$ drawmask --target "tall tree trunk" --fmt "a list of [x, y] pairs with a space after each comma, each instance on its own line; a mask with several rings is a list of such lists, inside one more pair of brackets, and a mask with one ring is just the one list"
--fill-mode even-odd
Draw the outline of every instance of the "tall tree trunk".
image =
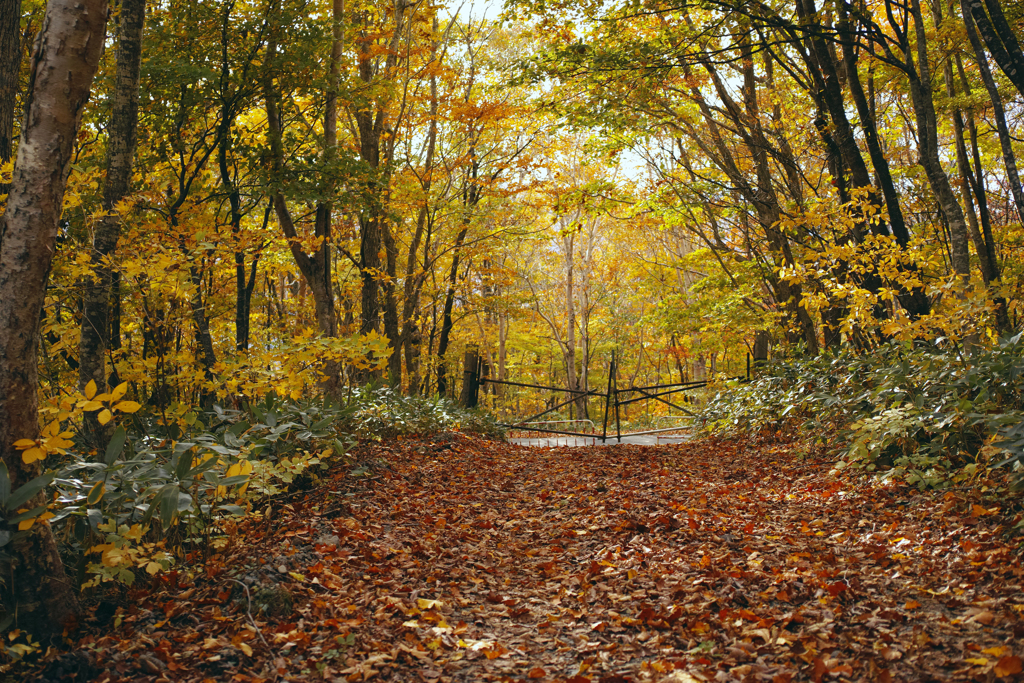
[[[999, 0], [965, 0], [964, 4], [969, 4], [971, 18], [994, 59], [1006, 76], [1014, 85], [1022, 96], [1024, 96], [1024, 53], [1015, 34], [1003, 14]], [[964, 20], [969, 21], [965, 13]]]
[[562, 351], [566, 373], [567, 389], [571, 392], [570, 397], [575, 399], [573, 403], [575, 410], [575, 415], [570, 414], [570, 418], [582, 419], [585, 411], [583, 397], [576, 393], [579, 389], [579, 378], [576, 368], [576, 325], [575, 258], [575, 232], [571, 232], [563, 238], [565, 267], [566, 271], [565, 290], [565, 297], [566, 333]]
[[[898, 195], [888, 162], [883, 152], [877, 130], [873, 108], [870, 104], [861, 83], [857, 66], [857, 58], [853, 36], [845, 6], [842, 6], [838, 28], [842, 41], [843, 61], [849, 87], [856, 106], [861, 125], [878, 184], [885, 200], [890, 225], [893, 234], [899, 246], [906, 248], [910, 240], [910, 236], [906, 226]], [[923, 302], [925, 309], [918, 314], [927, 314], [927, 298]]]
[[949, 227], [950, 237], [951, 263], [954, 272], [964, 280], [970, 279], [969, 263], [968, 230], [963, 210], [956, 198], [947, 174], [939, 158], [938, 127], [932, 94], [932, 81], [928, 59], [926, 31], [919, 0], [911, 0], [910, 13], [913, 19], [916, 36], [917, 68], [914, 67], [914, 57], [908, 36], [904, 37], [902, 48], [905, 56], [911, 97], [918, 129], [918, 145], [921, 164], [924, 168], [932, 190]]
[[[402, 319], [401, 344], [404, 348], [410, 393], [418, 393], [420, 347], [422, 335], [416, 315], [429, 261], [427, 254], [430, 244], [432, 221], [429, 211], [437, 133], [438, 98], [436, 70], [430, 70], [430, 115], [427, 134], [427, 149], [420, 184], [423, 195], [422, 204], [418, 211], [416, 225], [409, 249], [405, 275]], [[418, 253], [425, 236], [423, 268], [417, 272]], [[435, 38], [431, 45], [431, 64], [437, 60], [438, 42]], [[432, 23], [432, 30], [436, 37], [439, 26], [436, 14]]]
[[988, 64], [988, 60], [975, 26], [969, 4], [971, 0], [960, 0], [961, 7], [967, 34], [975, 54], [981, 77], [993, 107], [993, 118], [995, 122], [1011, 192], [1020, 220], [1024, 223], [1024, 192], [1018, 171], [1015, 154], [1012, 147], [1012, 141], [1007, 124], [1003, 102]]
[[[37, 358], [39, 326], [45, 295], [45, 283], [55, 249], [58, 224], [74, 142], [104, 44], [107, 9], [106, 0], [50, 0], [35, 48], [26, 110], [6, 211], [0, 223], [0, 458], [9, 472], [13, 490], [41, 474], [40, 462], [25, 463], [14, 441], [39, 438]], [[7, 614], [15, 617], [16, 626], [47, 640], [59, 634], [78, 611], [77, 599], [65, 575], [51, 530], [47, 522], [36, 522], [26, 534], [11, 540], [0, 559], [0, 600]], [[41, 491], [25, 504], [30, 508], [47, 504], [48, 497]]]
[[[352, 110], [352, 116], [356, 124], [360, 157], [376, 172], [365, 192], [367, 202], [360, 218], [361, 334], [379, 330], [381, 314], [379, 298], [381, 279], [393, 278], [395, 272], [388, 270], [389, 264], [397, 256], [389, 253], [383, 264], [380, 257], [382, 247], [390, 252], [395, 250], [386, 241], [392, 237], [384, 234], [388, 230], [387, 217], [391, 165], [392, 161], [381, 147], [387, 116], [387, 102], [373, 103], [366, 95], [359, 97]], [[405, 29], [405, 10], [412, 6], [401, 0], [395, 3], [394, 24], [389, 41], [388, 55], [381, 66], [376, 54], [371, 52], [373, 40], [361, 40], [358, 59], [358, 75], [364, 86], [369, 87], [381, 78], [381, 74], [391, 75], [400, 60], [399, 44]], [[397, 311], [394, 307], [393, 282], [389, 282], [390, 289], [387, 293], [387, 327], [393, 327], [392, 312], [397, 320]], [[397, 348], [400, 340], [396, 337], [391, 342]], [[400, 349], [394, 348], [392, 355], [400, 353]], [[389, 360], [389, 368], [393, 368], [393, 360]]]
[[[274, 85], [273, 65], [277, 55], [277, 40], [273, 30], [268, 40], [263, 78], [263, 91], [267, 116], [267, 132], [272, 170], [277, 186], [270, 191], [276, 216], [293, 258], [303, 278], [313, 293], [316, 319], [320, 330], [325, 336], [336, 336], [337, 327], [329, 281], [324, 271], [324, 259], [311, 257], [304, 251], [285, 197], [280, 185], [284, 168], [283, 127], [278, 102], [278, 94]], [[280, 7], [276, 2], [271, 12], [280, 13]], [[334, 379], [328, 378], [329, 385]]]
[[448, 389], [447, 367], [445, 358], [448, 348], [451, 332], [453, 328], [453, 308], [462, 246], [469, 229], [469, 222], [467, 218], [457, 236], [453, 253], [452, 262], [447, 281], [448, 285], [445, 296], [437, 354], [438, 359], [437, 376], [437, 394], [446, 397]]
[[344, 0], [332, 0], [332, 43], [324, 121], [324, 155], [327, 178], [323, 192], [326, 198], [319, 201], [316, 208], [315, 236], [322, 239], [321, 247], [314, 257], [318, 276], [322, 280], [320, 288], [324, 301], [317, 308], [323, 308], [327, 321], [324, 331], [328, 336], [337, 336], [337, 316], [333, 293], [331, 269], [331, 232], [333, 216], [333, 203], [330, 198], [334, 195], [337, 183], [337, 171], [333, 168], [337, 153], [337, 125], [338, 103], [344, 35], [343, 28]]
[[[13, 155], [13, 135], [17, 94], [19, 86], [22, 51], [20, 26], [22, 9], [22, 0], [0, 0], [0, 164], [8, 163]], [[6, 194], [8, 188], [0, 183], [0, 194]]]
[[[106, 179], [103, 194], [104, 215], [95, 222], [92, 249], [93, 277], [84, 280], [79, 350], [79, 384], [82, 389], [92, 380], [101, 393], [107, 390], [106, 356], [110, 345], [111, 316], [110, 309], [113, 274], [109, 262], [116, 250], [121, 226], [121, 218], [117, 205], [129, 195], [138, 127], [138, 103], [142, 44], [146, 5], [146, 0], [122, 0], [119, 18], [115, 80], [110, 123], [108, 127]], [[100, 452], [104, 451], [110, 431], [95, 419], [95, 414], [86, 414], [85, 425], [93, 445]]]
[[[741, 89], [749, 134], [747, 143], [753, 157], [757, 183], [757, 191], [751, 194], [755, 208], [772, 250], [781, 257], [788, 266], [794, 263], [787, 237], [776, 227], [782, 215], [774, 187], [768, 156], [769, 145], [760, 121], [760, 110], [757, 100], [753, 61], [749, 41], [741, 37], [740, 48], [742, 56], [743, 84]], [[800, 302], [800, 285], [793, 285], [778, 277], [771, 282], [779, 297], [779, 302], [789, 310], [807, 353], [813, 356], [818, 354], [819, 348], [814, 322]], [[725, 89], [715, 72], [716, 87], [723, 96]], [[737, 120], [742, 120], [743, 116], [736, 114]]]

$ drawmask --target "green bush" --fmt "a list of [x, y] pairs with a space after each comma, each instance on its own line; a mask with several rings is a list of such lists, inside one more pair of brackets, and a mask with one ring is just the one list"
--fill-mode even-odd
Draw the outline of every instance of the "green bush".
[[[445, 399], [406, 397], [387, 387], [365, 387], [354, 392], [343, 405], [331, 400], [288, 401], [271, 395], [259, 403], [234, 411], [216, 406], [205, 414], [178, 406], [167, 415], [136, 414], [131, 422], [116, 429], [105, 453], [91, 453], [81, 440], [73, 443], [55, 469], [12, 492], [7, 471], [0, 465], [0, 520], [0, 551], [21, 533], [20, 526], [47, 514], [63, 542], [64, 553], [78, 565], [80, 583], [91, 573], [93, 583], [107, 579], [131, 584], [139, 568], [152, 573], [168, 568], [176, 555], [195, 549], [204, 551], [223, 540], [222, 521], [246, 513], [254, 499], [279, 494], [328, 460], [343, 457], [357, 440], [461, 430], [502, 438], [502, 430], [489, 415], [459, 407]], [[22, 503], [51, 483], [57, 492], [55, 505], [22, 511]]]
[[839, 445], [843, 452], [840, 464], [902, 477], [922, 486], [941, 486], [960, 472], [974, 473], [980, 460], [1001, 452], [994, 465], [1012, 467], [1016, 488], [1024, 487], [1024, 346], [1020, 335], [968, 352], [945, 339], [928, 345], [889, 343], [864, 356], [850, 353], [772, 363], [753, 382], [727, 382], [704, 408], [698, 422], [707, 432], [771, 429], [797, 430], [829, 445]]

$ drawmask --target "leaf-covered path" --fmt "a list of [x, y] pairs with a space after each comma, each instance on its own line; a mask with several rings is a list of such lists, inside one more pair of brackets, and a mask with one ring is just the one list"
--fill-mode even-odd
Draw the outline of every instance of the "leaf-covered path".
[[432, 439], [395, 441], [361, 447], [362, 469], [340, 472], [276, 510], [271, 518], [238, 530], [235, 543], [191, 583], [182, 573], [153, 594], [136, 593], [136, 606], [121, 610], [116, 631], [94, 641], [102, 680], [573, 681], [995, 680], [1020, 678], [1024, 625], [1021, 562], [1001, 514], [957, 493], [922, 493], [903, 487], [877, 487], [862, 478], [830, 476], [830, 464], [802, 459], [786, 444], [723, 441], [652, 447], [529, 449], [449, 433]]

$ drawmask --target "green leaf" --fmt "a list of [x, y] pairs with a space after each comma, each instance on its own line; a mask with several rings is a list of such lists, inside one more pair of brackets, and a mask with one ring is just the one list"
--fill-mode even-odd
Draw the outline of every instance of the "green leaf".
[[194, 455], [192, 451], [190, 450], [180, 454], [177, 465], [175, 469], [175, 475], [180, 480], [186, 478], [192, 464]]
[[10, 497], [11, 489], [11, 485], [8, 470], [5, 463], [0, 460], [0, 510], [6, 509], [8, 501]]
[[105, 483], [101, 481], [95, 484], [90, 490], [87, 496], [87, 503], [90, 505], [95, 505], [99, 503], [105, 492]]
[[164, 530], [169, 529], [173, 522], [174, 516], [177, 511], [179, 487], [175, 484], [168, 484], [163, 486], [157, 494], [154, 500], [154, 506], [158, 507], [160, 514], [160, 520]]
[[37, 517], [46, 511], [46, 505], [38, 506], [28, 511], [7, 520], [8, 524], [15, 525], [22, 521]]
[[188, 471], [185, 478], [191, 478], [197, 475], [205, 472], [213, 467], [217, 464], [217, 458], [210, 458]]
[[90, 509], [86, 511], [86, 517], [91, 529], [94, 533], [98, 531], [99, 525], [103, 523], [103, 515], [101, 511], [97, 509]]
[[119, 425], [115, 430], [107, 447], [104, 459], [105, 464], [110, 465], [118, 458], [123, 451], [127, 436], [126, 431], [123, 425]]
[[53, 481], [54, 477], [54, 473], [45, 473], [18, 488], [10, 497], [7, 502], [7, 509], [13, 511], [29, 500], [37, 494]]

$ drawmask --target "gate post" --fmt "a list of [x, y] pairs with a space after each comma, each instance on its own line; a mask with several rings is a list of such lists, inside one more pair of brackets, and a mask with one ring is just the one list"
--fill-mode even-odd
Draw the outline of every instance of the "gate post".
[[605, 406], [602, 430], [602, 443], [605, 443], [607, 438], [607, 430], [609, 413], [612, 395], [613, 379], [615, 372], [615, 351], [613, 348], [610, 361], [607, 391], [605, 397]]
[[477, 406], [478, 398], [479, 366], [479, 355], [477, 345], [469, 345], [465, 353], [464, 360], [463, 385], [460, 397], [460, 404], [464, 407], [469, 408], [473, 408]]

